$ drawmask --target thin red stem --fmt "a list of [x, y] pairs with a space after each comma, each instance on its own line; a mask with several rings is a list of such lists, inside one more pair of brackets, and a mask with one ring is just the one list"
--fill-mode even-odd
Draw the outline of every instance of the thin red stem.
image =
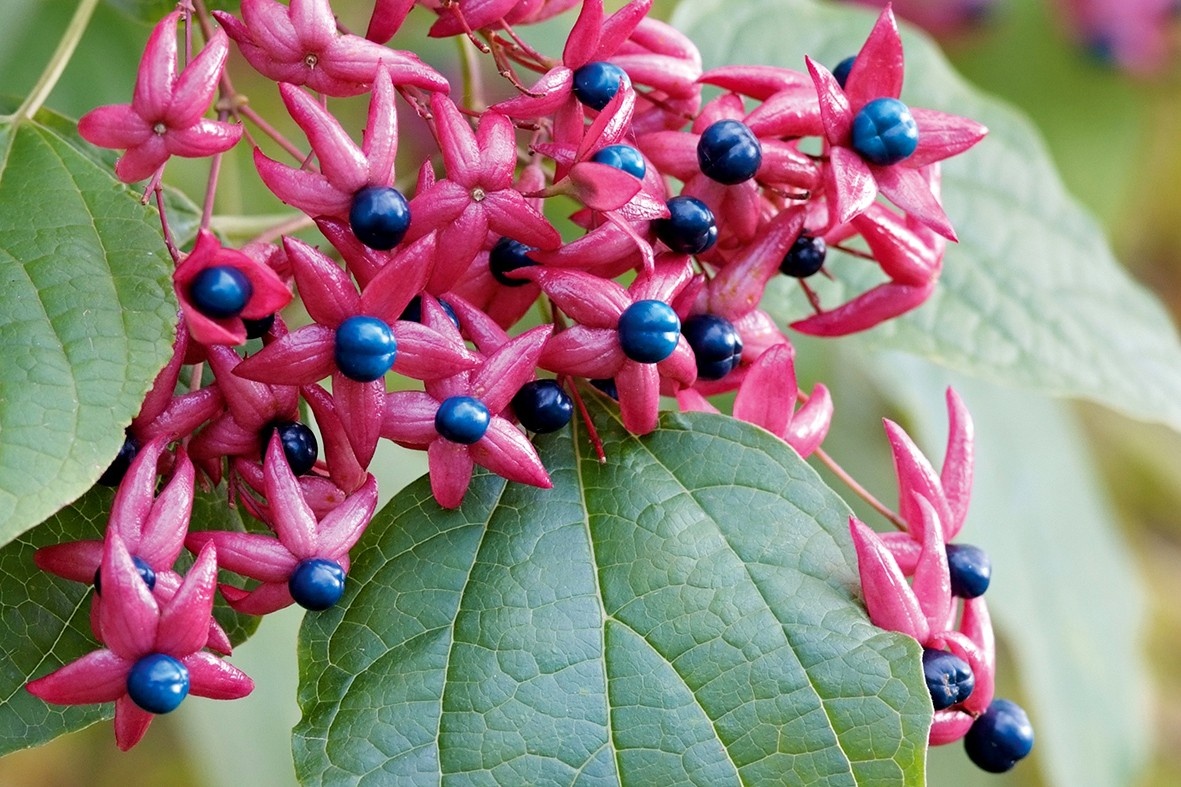
[[569, 391], [579, 410], [582, 419], [586, 426], [588, 435], [600, 464], [606, 464], [606, 457], [602, 441], [599, 436], [577, 387], [570, 378], [563, 377], [562, 382], [563, 386]]
[[881, 502], [858, 482], [822, 449], [817, 448], [813, 453], [824, 465], [857, 495], [898, 529], [905, 532], [909, 529], [904, 521], [898, 514]]

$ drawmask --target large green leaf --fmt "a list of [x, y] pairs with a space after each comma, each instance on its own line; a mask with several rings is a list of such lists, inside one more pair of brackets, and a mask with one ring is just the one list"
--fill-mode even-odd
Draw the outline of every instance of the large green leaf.
[[0, 529], [0, 544], [8, 541], [86, 491], [121, 447], [124, 427], [136, 413], [153, 378], [167, 360], [176, 323], [176, 306], [155, 210], [142, 206], [135, 193], [89, 156], [82, 154], [57, 116], [44, 115], [45, 120], [0, 123]]
[[[915, 105], [973, 117], [991, 129], [985, 142], [944, 166], [944, 203], [962, 241], [948, 249], [941, 283], [925, 307], [868, 333], [867, 340], [875, 346], [902, 349], [978, 377], [1056, 395], [1092, 399], [1135, 417], [1181, 427], [1181, 349], [1175, 329], [1162, 307], [1120, 268], [1096, 222], [1066, 193], [1036, 132], [1026, 120], [996, 101], [983, 96], [954, 74], [932, 43], [921, 34], [904, 32], [908, 70], [902, 98]], [[823, 6], [807, 0], [753, 0], [739, 4], [721, 0], [691, 0], [680, 5], [675, 22], [697, 42], [707, 64], [768, 63], [803, 70], [805, 52], [830, 65], [857, 51], [872, 26], [873, 14], [861, 10]], [[834, 253], [828, 267], [839, 281], [823, 290], [825, 303], [836, 304], [882, 280], [866, 261]], [[807, 315], [807, 303], [783, 280], [774, 286], [763, 305], [784, 322]]]
[[665, 416], [660, 430], [644, 438], [631, 437], [597, 395], [589, 403], [609, 461], [598, 463], [582, 429], [538, 440], [555, 488], [545, 492], [478, 474], [461, 509], [445, 512], [432, 501], [425, 478], [401, 493], [375, 518], [355, 555], [347, 597], [336, 609], [306, 617], [300, 640], [302, 721], [293, 738], [297, 772], [305, 783], [652, 784], [921, 784], [930, 707], [913, 640], [871, 627], [858, 600], [844, 505], [797, 455], [765, 431], [719, 416]]
[[[112, 497], [110, 489], [97, 488], [0, 550], [0, 755], [40, 744], [113, 715], [113, 705], [65, 706], [50, 705], [24, 691], [25, 684], [99, 647], [90, 631], [90, 586], [55, 577], [36, 568], [32, 556], [38, 547], [71, 541], [102, 538]], [[242, 529], [243, 524], [235, 510], [228, 507], [223, 494], [198, 492], [194, 505], [194, 521], [209, 529]], [[257, 626], [257, 619], [234, 613], [219, 602], [214, 613], [234, 644], [245, 641]], [[182, 554], [181, 573], [191, 561]]]

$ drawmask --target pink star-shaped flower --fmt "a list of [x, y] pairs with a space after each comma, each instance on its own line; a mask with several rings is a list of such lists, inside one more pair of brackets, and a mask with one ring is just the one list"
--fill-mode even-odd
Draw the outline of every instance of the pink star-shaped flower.
[[242, 134], [241, 126], [203, 118], [211, 103], [228, 51], [227, 35], [219, 29], [181, 73], [177, 74], [177, 26], [181, 12], [173, 12], [159, 22], [150, 35], [140, 64], [132, 104], [99, 106], [81, 118], [78, 125], [80, 135], [94, 145], [127, 151], [116, 161], [115, 174], [123, 182], [130, 183], [149, 177], [173, 155], [188, 157], [205, 157], [226, 151], [237, 143]]

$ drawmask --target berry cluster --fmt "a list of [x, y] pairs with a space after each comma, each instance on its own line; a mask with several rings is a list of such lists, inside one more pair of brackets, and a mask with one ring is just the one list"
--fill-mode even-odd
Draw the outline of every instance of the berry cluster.
[[[704, 72], [692, 41], [647, 14], [652, 0], [634, 0], [609, 16], [600, 0], [584, 0], [559, 61], [531, 49], [513, 30], [563, 11], [570, 3], [421, 4], [438, 16], [430, 35], [466, 37], [466, 45], [488, 54], [520, 94], [490, 107], [458, 105], [444, 77], [410, 53], [386, 45], [415, 4], [378, 0], [365, 38], [342, 29], [326, 0], [242, 0], [242, 18], [187, 3], [159, 23], [148, 41], [131, 104], [96, 108], [79, 122], [84, 138], [123, 151], [114, 171], [126, 183], [148, 178], [164, 223], [182, 315], [172, 361], [160, 374], [102, 483], [119, 486], [106, 540], [45, 548], [36, 557], [43, 569], [96, 586], [94, 634], [109, 646], [28, 686], [48, 702], [89, 702], [118, 697], [118, 745], [134, 746], [152, 713], [168, 712], [189, 692], [232, 697], [249, 691], [250, 681], [204, 651], [229, 652], [229, 641], [209, 616], [214, 564], [251, 580], [247, 588], [222, 584], [220, 593], [236, 611], [261, 615], [294, 603], [313, 611], [330, 607], [344, 594], [350, 553], [377, 506], [377, 485], [368, 468], [380, 439], [427, 452], [434, 498], [444, 507], [460, 506], [476, 464], [519, 484], [550, 487], [549, 477], [527, 433], [553, 432], [570, 422], [583, 378], [617, 398], [624, 426], [638, 435], [655, 430], [662, 394], [686, 410], [714, 410], [707, 397], [736, 390], [733, 416], [763, 426], [806, 456], [818, 449], [832, 418], [832, 400], [822, 384], [806, 397], [797, 387], [792, 344], [759, 304], [767, 284], [781, 272], [799, 283], [813, 311], [790, 325], [799, 332], [828, 337], [864, 330], [921, 305], [937, 284], [946, 240], [956, 237], [939, 201], [939, 162], [979, 142], [986, 130], [973, 121], [901, 103], [903, 52], [892, 12], [884, 11], [862, 49], [833, 72], [809, 58], [806, 73], [764, 66], [731, 66]], [[275, 233], [230, 249], [204, 227], [187, 255], [173, 246], [160, 191], [161, 173], [171, 155], [218, 157], [245, 136], [254, 146], [254, 164], [264, 185], [321, 230], [329, 249]], [[276, 82], [285, 108], [307, 138], [310, 154], [279, 135], [235, 94], [224, 67], [231, 38], [252, 67]], [[884, 281], [842, 305], [826, 309], [806, 279], [823, 272], [829, 246], [877, 263]], [[226, 483], [231, 498], [268, 533], [188, 530], [196, 474], [212, 484]], [[439, 158], [420, 162], [411, 190], [395, 177], [399, 102], [422, 118], [439, 146]], [[987, 615], [967, 615], [962, 632], [945, 632], [948, 610], [940, 609], [916, 638], [984, 660]], [[330, 111], [330, 98], [366, 94], [370, 103], [360, 146]], [[556, 197], [574, 201], [581, 237], [565, 242], [544, 213]], [[977, 715], [985, 669], [977, 669], [974, 701], [960, 683], [946, 691], [958, 723]], [[178, 24], [201, 23], [206, 44], [178, 74]], [[280, 314], [294, 281], [310, 322], [290, 329]], [[512, 336], [513, 327], [539, 301], [546, 323]], [[200, 557], [183, 582], [173, 566], [183, 545]], [[176, 617], [201, 621], [202, 637], [170, 635]], [[919, 524], [930, 504], [905, 498], [903, 517]], [[255, 133], [283, 149], [286, 163], [261, 151]], [[316, 420], [323, 446], [301, 416], [301, 401]], [[204, 118], [220, 85], [219, 119]], [[391, 374], [417, 382], [387, 392]], [[171, 478], [155, 499], [157, 473]], [[706, 84], [723, 91], [703, 104]], [[518, 72], [539, 75], [526, 89]], [[207, 193], [216, 193], [216, 163]]]

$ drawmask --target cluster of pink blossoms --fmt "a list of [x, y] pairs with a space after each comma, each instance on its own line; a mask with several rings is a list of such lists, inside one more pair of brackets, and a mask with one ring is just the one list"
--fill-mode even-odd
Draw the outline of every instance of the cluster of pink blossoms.
[[[217, 157], [247, 136], [250, 120], [291, 157], [278, 161], [254, 145], [254, 162], [263, 184], [321, 229], [326, 246], [288, 237], [227, 248], [205, 228], [187, 255], [172, 247], [181, 317], [172, 362], [161, 372], [105, 481], [119, 487], [106, 540], [43, 548], [38, 565], [70, 580], [96, 583], [94, 634], [107, 647], [28, 685], [51, 703], [116, 700], [118, 745], [133, 746], [153, 713], [170, 711], [187, 692], [227, 698], [249, 692], [250, 680], [205, 651], [228, 654], [230, 643], [210, 617], [215, 563], [252, 581], [247, 588], [223, 584], [219, 591], [234, 610], [261, 615], [295, 603], [314, 610], [330, 607], [343, 593], [350, 552], [374, 512], [378, 490], [368, 467], [382, 438], [428, 454], [432, 492], [442, 507], [460, 506], [476, 464], [514, 482], [546, 488], [551, 480], [527, 434], [565, 427], [584, 378], [617, 399], [624, 425], [636, 435], [655, 430], [661, 396], [673, 397], [683, 410], [713, 410], [708, 397], [737, 390], [733, 416], [765, 427], [807, 457], [828, 431], [833, 404], [824, 385], [800, 393], [789, 338], [758, 305], [770, 280], [782, 274], [797, 279], [811, 308], [789, 327], [819, 337], [863, 331], [919, 306], [935, 288], [952, 227], [939, 202], [939, 162], [976, 144], [986, 129], [970, 120], [902, 103], [903, 47], [888, 7], [859, 52], [833, 69], [807, 58], [805, 72], [766, 66], [733, 66], [703, 71], [694, 43], [648, 14], [652, 0], [635, 0], [608, 16], [600, 0], [584, 1], [559, 60], [534, 51], [513, 30], [568, 9], [572, 0], [417, 3], [437, 16], [431, 36], [466, 35], [520, 91], [518, 96], [486, 108], [457, 105], [446, 79], [412, 53], [387, 46], [415, 2], [378, 0], [365, 38], [340, 28], [327, 0], [243, 0], [240, 14], [177, 11], [161, 21], [149, 39], [131, 104], [97, 108], [79, 122], [85, 139], [124, 151], [115, 174], [158, 194], [161, 173], [171, 155]], [[932, 602], [929, 577], [948, 568], [936, 522], [961, 522], [968, 489], [960, 484], [943, 497], [924, 487], [901, 504], [917, 549], [854, 528], [871, 615], [929, 645], [967, 654], [982, 683], [991, 684], [991, 634], [982, 603], [968, 605], [957, 632], [945, 592]], [[308, 154], [244, 111], [224, 70], [230, 38], [253, 68], [276, 82], [284, 105], [308, 139]], [[829, 244], [881, 268], [881, 283], [841, 305], [825, 306], [806, 279], [825, 270]], [[268, 528], [269, 534], [188, 530], [197, 478], [227, 485], [232, 501]], [[441, 153], [418, 167], [409, 199], [395, 175], [399, 103], [424, 119]], [[330, 98], [369, 94], [366, 128], [346, 130], [330, 111]], [[544, 213], [548, 200], [572, 200], [581, 237], [565, 241]], [[178, 73], [178, 25], [201, 22], [206, 44]], [[940, 722], [931, 740], [945, 743], [982, 709], [979, 703], [955, 707], [959, 726]], [[290, 330], [278, 312], [290, 301], [293, 280], [311, 321]], [[918, 597], [924, 626], [903, 628], [892, 611]], [[547, 323], [512, 336], [513, 327], [540, 301]], [[184, 580], [174, 570], [182, 545], [200, 556]], [[915, 589], [877, 579], [915, 567]], [[390, 373], [422, 383], [416, 390], [387, 391]], [[301, 400], [315, 417], [323, 446], [301, 418]], [[204, 118], [219, 88], [218, 120]], [[703, 103], [703, 85], [722, 89]], [[158, 473], [171, 479], [154, 497]], [[895, 546], [902, 568], [886, 565]]]

